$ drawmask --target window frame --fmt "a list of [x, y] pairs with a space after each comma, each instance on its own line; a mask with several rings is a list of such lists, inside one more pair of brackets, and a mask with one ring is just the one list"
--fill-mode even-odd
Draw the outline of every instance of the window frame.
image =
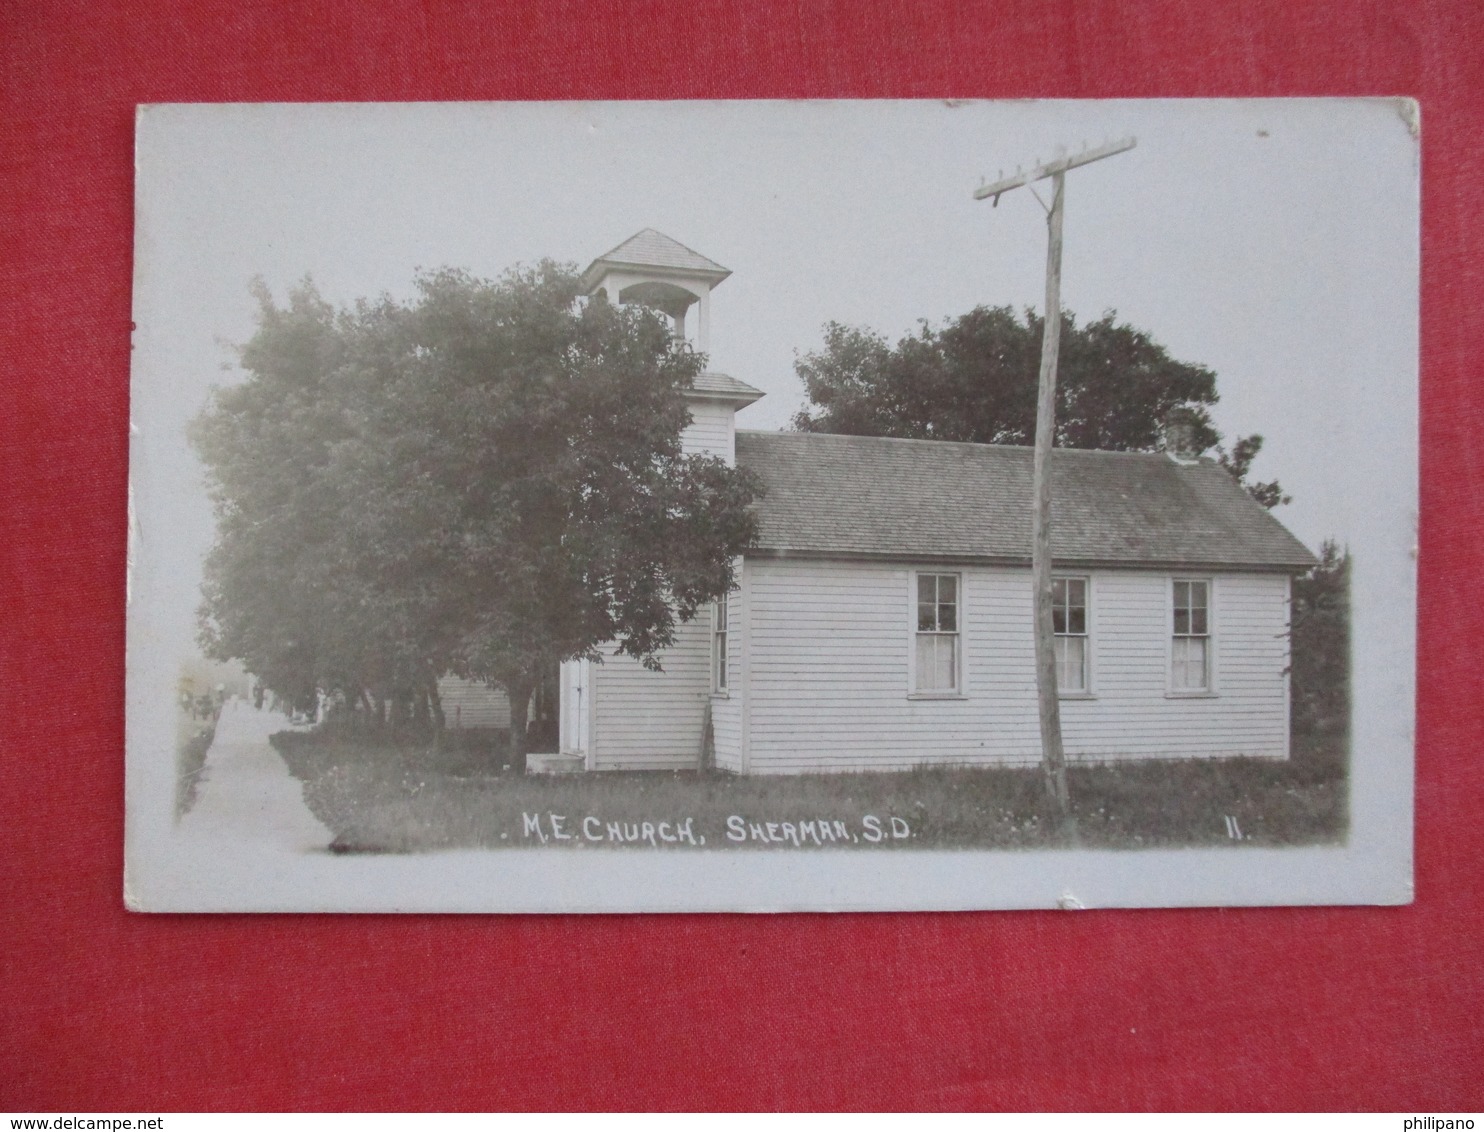
[[[1166, 589], [1166, 698], [1192, 699], [1215, 698], [1218, 694], [1217, 637], [1217, 586], [1215, 577], [1199, 574], [1179, 574], [1170, 576]], [[1183, 583], [1204, 585], [1206, 597], [1206, 625], [1204, 634], [1186, 633], [1177, 635], [1175, 623], [1176, 586]], [[1201, 688], [1177, 687], [1175, 680], [1175, 641], [1184, 639], [1201, 639], [1205, 640], [1205, 686]]]
[[1053, 625], [1055, 616], [1054, 587], [1056, 582], [1079, 581], [1083, 583], [1083, 595], [1084, 629], [1082, 633], [1054, 633], [1054, 641], [1063, 638], [1076, 638], [1083, 640], [1082, 688], [1066, 688], [1061, 679], [1061, 663], [1057, 660], [1057, 686], [1059, 699], [1095, 699], [1093, 651], [1094, 583], [1092, 574], [1056, 573], [1053, 577]]
[[710, 640], [710, 690], [712, 695], [725, 697], [729, 695], [730, 659], [729, 653], [730, 635], [730, 593], [712, 602], [712, 620]]
[[[907, 589], [908, 633], [907, 655], [908, 663], [908, 700], [960, 700], [968, 698], [965, 693], [965, 574], [961, 571], [936, 568], [911, 569]], [[953, 673], [953, 687], [946, 689], [920, 689], [917, 658], [919, 637], [925, 633], [955, 638]], [[939, 630], [920, 630], [918, 626], [918, 612], [922, 578], [941, 578], [950, 577], [955, 580], [955, 629], [950, 632]]]

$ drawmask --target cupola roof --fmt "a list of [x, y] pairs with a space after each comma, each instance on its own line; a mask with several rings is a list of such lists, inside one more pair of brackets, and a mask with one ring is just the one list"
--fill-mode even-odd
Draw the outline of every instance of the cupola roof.
[[616, 268], [704, 278], [712, 287], [731, 275], [730, 270], [652, 228], [645, 228], [592, 262], [583, 273], [582, 281], [586, 289], [592, 290], [608, 272]]

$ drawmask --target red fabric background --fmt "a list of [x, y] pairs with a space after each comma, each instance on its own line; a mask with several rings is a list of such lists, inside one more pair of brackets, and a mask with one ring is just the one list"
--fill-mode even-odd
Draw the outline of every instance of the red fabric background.
[[[1021, 2], [690, 3], [222, 2], [9, 2], [0, 15], [3, 278], [3, 523], [0, 703], [0, 973], [0, 1109], [673, 1107], [1370, 1108], [1433, 1111], [1484, 1106], [1484, 916], [1480, 665], [1479, 528], [1484, 169], [1483, 7], [1462, 2]], [[123, 615], [134, 104], [145, 101], [622, 98], [801, 96], [1180, 96], [1412, 93], [1424, 118], [1423, 451], [1417, 902], [1412, 908], [774, 917], [169, 917], [126, 914], [121, 907]]]

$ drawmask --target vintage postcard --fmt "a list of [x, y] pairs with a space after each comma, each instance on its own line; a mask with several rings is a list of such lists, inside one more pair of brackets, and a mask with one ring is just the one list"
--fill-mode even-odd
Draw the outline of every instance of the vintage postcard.
[[1053, 102], [752, 102], [144, 106], [138, 112], [128, 647], [126, 904], [139, 911], [675, 911], [892, 910], [1409, 902], [1411, 891], [1417, 448], [1419, 111], [1405, 99]]

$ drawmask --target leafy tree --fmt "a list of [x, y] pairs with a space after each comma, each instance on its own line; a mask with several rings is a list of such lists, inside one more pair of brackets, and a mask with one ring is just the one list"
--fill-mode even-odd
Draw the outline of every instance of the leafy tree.
[[651, 311], [582, 299], [575, 270], [547, 262], [489, 282], [449, 269], [420, 275], [412, 302], [386, 299], [334, 312], [306, 284], [281, 311], [261, 294], [259, 329], [241, 355], [248, 382], [222, 392], [196, 426], [195, 439], [210, 471], [220, 535], [206, 567], [204, 640], [215, 654], [240, 656], [274, 688], [334, 688], [353, 698], [413, 689], [436, 718], [435, 678], [447, 671], [501, 685], [511, 700], [512, 764], [523, 770], [527, 705], [542, 673], [562, 660], [600, 657], [605, 643], [655, 669], [681, 621], [731, 588], [733, 559], [754, 538], [754, 479], [714, 457], [681, 454], [679, 434], [689, 419], [683, 394], [703, 364]]
[[[241, 352], [241, 366], [251, 377], [241, 385], [217, 391], [211, 409], [193, 424], [192, 437], [207, 466], [219, 532], [205, 567], [202, 643], [212, 657], [238, 657], [282, 697], [302, 705], [320, 688], [358, 691], [368, 685], [384, 696], [396, 680], [374, 676], [373, 652], [394, 669], [406, 666], [409, 656], [395, 654], [396, 639], [380, 609], [365, 608], [365, 579], [357, 575], [358, 557], [344, 539], [345, 500], [333, 473], [333, 449], [348, 433], [338, 411], [355, 371], [350, 357], [357, 338], [352, 320], [338, 315], [308, 285], [295, 291], [287, 308], [277, 310], [265, 288], [258, 286], [259, 330]], [[368, 639], [368, 627], [385, 640]]]
[[1320, 562], [1293, 582], [1291, 621], [1291, 668], [1290, 685], [1294, 731], [1308, 739], [1341, 738], [1348, 734], [1350, 711], [1350, 554], [1333, 540], [1326, 540], [1320, 550]]
[[1263, 443], [1263, 437], [1256, 433], [1235, 441], [1230, 452], [1218, 444], [1216, 448], [1218, 463], [1242, 484], [1253, 498], [1268, 509], [1291, 502], [1291, 497], [1284, 493], [1278, 481], [1254, 482], [1248, 479], [1252, 462], [1260, 451]]
[[[795, 364], [811, 402], [793, 420], [799, 430], [1024, 445], [1033, 443], [1043, 319], [1029, 309], [1018, 315], [1009, 307], [980, 307], [936, 327], [926, 322], [894, 346], [881, 334], [832, 322], [825, 326], [823, 349], [803, 354]], [[1055, 442], [1058, 446], [1112, 450], [1152, 450], [1160, 446], [1162, 423], [1171, 409], [1182, 405], [1193, 411], [1196, 446], [1204, 452], [1222, 440], [1206, 408], [1217, 403], [1216, 375], [1206, 367], [1177, 361], [1145, 332], [1117, 321], [1113, 312], [1081, 327], [1068, 311], [1062, 319]], [[1246, 485], [1246, 476], [1263, 440], [1256, 435], [1237, 440], [1230, 455], [1219, 449], [1221, 462], [1267, 508], [1286, 500], [1277, 482]]]

